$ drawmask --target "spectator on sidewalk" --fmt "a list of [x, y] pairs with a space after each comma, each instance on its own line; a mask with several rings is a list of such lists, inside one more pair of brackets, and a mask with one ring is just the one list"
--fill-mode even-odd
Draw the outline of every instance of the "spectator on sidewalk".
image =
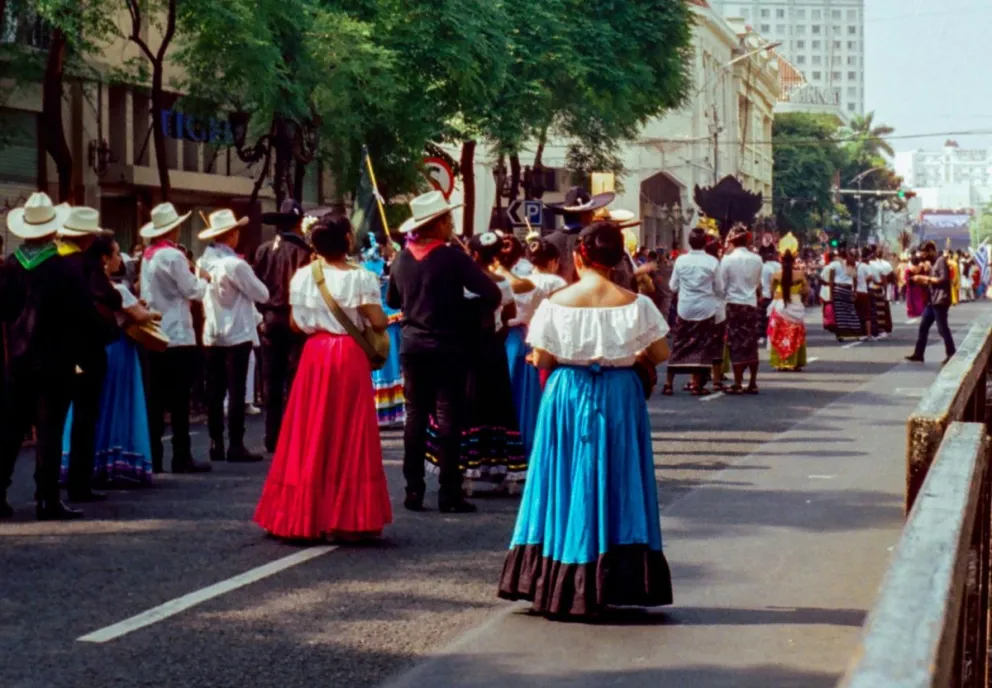
[[946, 256], [939, 256], [935, 243], [931, 241], [924, 244], [922, 251], [924, 259], [932, 264], [930, 275], [918, 275], [910, 277], [914, 283], [929, 287], [930, 299], [923, 312], [915, 351], [905, 360], [923, 363], [931, 326], [936, 322], [939, 333], [944, 340], [946, 357], [944, 364], [957, 352], [948, 321], [948, 315], [951, 304], [951, 294], [952, 284], [951, 275]]

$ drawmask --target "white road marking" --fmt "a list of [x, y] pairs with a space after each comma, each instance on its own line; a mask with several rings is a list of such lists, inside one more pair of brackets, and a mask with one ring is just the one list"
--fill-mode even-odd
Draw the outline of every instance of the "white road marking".
[[919, 323], [920, 319], [918, 316], [917, 318], [913, 318], [906, 321], [905, 324], [908, 325], [914, 325]]
[[76, 641], [96, 643], [105, 643], [178, 614], [211, 599], [218, 597], [239, 588], [256, 582], [292, 567], [336, 550], [339, 546], [333, 545], [311, 547], [255, 568], [228, 579], [174, 599], [134, 616], [112, 625], [79, 637]]
[[807, 359], [807, 364], [810, 364], [818, 361], [821, 359], [818, 357], [811, 357]]
[[819, 475], [813, 474], [808, 476], [809, 479], [814, 480], [830, 480], [836, 477], [835, 475]]
[[894, 391], [894, 395], [898, 396], [909, 397], [922, 398], [926, 392], [926, 388], [896, 388]]
[[711, 401], [725, 396], [724, 392], [716, 392], [716, 393], [700, 398], [700, 401], [705, 402]]
[[859, 340], [858, 340], [842, 345], [841, 348], [844, 349], [850, 349], [861, 345], [863, 342]]

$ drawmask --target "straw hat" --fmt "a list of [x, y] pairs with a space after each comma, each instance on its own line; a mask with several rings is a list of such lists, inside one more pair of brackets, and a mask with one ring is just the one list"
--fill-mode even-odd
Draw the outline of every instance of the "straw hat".
[[211, 213], [207, 218], [208, 226], [198, 234], [198, 238], [202, 241], [211, 241], [233, 230], [248, 224], [249, 220], [247, 217], [237, 218], [232, 210], [228, 209], [222, 209]]
[[71, 209], [68, 204], [61, 204], [55, 207], [47, 193], [37, 192], [30, 196], [24, 206], [10, 211], [7, 216], [7, 225], [11, 232], [20, 239], [29, 240], [45, 238], [56, 233], [68, 216]]
[[95, 209], [83, 206], [71, 208], [69, 215], [58, 232], [59, 237], [76, 238], [86, 236], [107, 236], [113, 233], [109, 230], [100, 227], [100, 213]]
[[461, 207], [461, 203], [450, 205], [440, 191], [433, 191], [421, 195], [413, 199], [408, 203], [412, 212], [412, 217], [405, 221], [399, 228], [400, 233], [407, 234], [450, 212], [455, 209]]
[[143, 226], [140, 231], [140, 237], [147, 239], [154, 239], [167, 235], [187, 220], [188, 220], [191, 214], [190, 212], [180, 216], [172, 203], [163, 203], [153, 208], [151, 212], [151, 222]]
[[581, 213], [594, 211], [611, 204], [617, 195], [612, 192], [608, 192], [592, 195], [584, 188], [580, 186], [574, 186], [566, 194], [565, 199], [562, 203], [546, 204], [547, 208], [556, 214], [571, 213]]

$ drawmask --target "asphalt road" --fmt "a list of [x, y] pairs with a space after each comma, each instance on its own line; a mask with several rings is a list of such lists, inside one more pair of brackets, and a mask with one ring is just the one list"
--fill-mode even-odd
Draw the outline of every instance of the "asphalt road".
[[[480, 624], [505, 605], [494, 594], [515, 514], [516, 499], [479, 499], [480, 513], [473, 515], [410, 514], [402, 509], [401, 445], [399, 432], [384, 432], [387, 473], [396, 510], [395, 522], [377, 544], [338, 548], [105, 643], [79, 642], [78, 638], [168, 602], [306, 549], [268, 539], [250, 520], [268, 465], [220, 465], [208, 476], [161, 476], [151, 489], [114, 492], [108, 502], [86, 508], [88, 519], [67, 525], [33, 522], [31, 456], [21, 456], [10, 497], [18, 513], [13, 521], [0, 523], [0, 688], [79, 688], [116, 686], [209, 687], [371, 686], [380, 684]], [[816, 316], [810, 324], [809, 367], [802, 373], [761, 372], [761, 396], [695, 398], [683, 393], [651, 399], [658, 482], [663, 507], [701, 485], [713, 485], [724, 468], [832, 402], [902, 362], [916, 334], [897, 305], [896, 332], [890, 340], [842, 347], [819, 328]], [[960, 331], [985, 305], [970, 304], [952, 310], [952, 326]], [[205, 429], [197, 426], [193, 444], [206, 456]], [[253, 421], [248, 439], [260, 443], [261, 424]]]

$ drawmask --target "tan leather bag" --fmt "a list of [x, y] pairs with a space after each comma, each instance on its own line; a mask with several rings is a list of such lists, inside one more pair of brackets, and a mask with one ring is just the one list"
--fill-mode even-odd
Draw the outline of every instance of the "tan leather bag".
[[325, 302], [335, 318], [362, 349], [367, 357], [372, 370], [379, 370], [384, 366], [389, 356], [391, 344], [388, 334], [384, 332], [379, 332], [370, 327], [361, 332], [331, 295], [326, 285], [323, 270], [323, 261], [318, 258], [311, 263], [311, 270], [316, 284]]

